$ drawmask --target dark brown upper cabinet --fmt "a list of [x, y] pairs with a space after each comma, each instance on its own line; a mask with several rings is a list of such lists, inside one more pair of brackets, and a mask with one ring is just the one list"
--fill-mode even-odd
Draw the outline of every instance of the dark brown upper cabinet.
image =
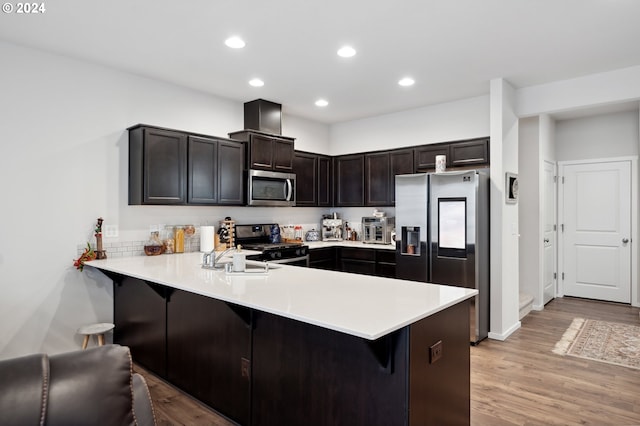
[[365, 205], [370, 206], [387, 206], [391, 204], [390, 200], [391, 196], [390, 188], [392, 180], [390, 166], [390, 156], [389, 152], [380, 152], [365, 154]]
[[332, 206], [332, 186], [331, 163], [331, 157], [324, 155], [299, 151], [295, 151], [293, 172], [296, 174], [296, 206], [301, 207], [319, 206], [328, 207]]
[[450, 156], [449, 144], [434, 144], [432, 145], [425, 145], [414, 148], [414, 168], [416, 173], [431, 172], [435, 170], [435, 157], [439, 155], [445, 155], [447, 159], [447, 166], [449, 166]]
[[224, 205], [244, 205], [245, 201], [244, 196], [245, 192], [244, 175], [245, 144], [227, 140], [220, 139], [218, 142], [217, 175], [218, 189], [218, 199], [217, 204]]
[[304, 207], [305, 206], [318, 206], [318, 155], [310, 153], [296, 151], [294, 155], [293, 164], [293, 171], [296, 176], [296, 206]]
[[189, 162], [188, 175], [189, 181], [188, 204], [215, 205], [244, 205], [244, 182], [243, 178], [244, 144], [240, 142], [194, 136], [189, 136]]
[[318, 193], [317, 198], [319, 207], [331, 207], [333, 204], [333, 171], [332, 167], [333, 163], [331, 157], [324, 155], [318, 155]]
[[391, 184], [390, 189], [390, 201], [392, 205], [395, 205], [395, 175], [411, 174], [414, 173], [414, 149], [401, 149], [399, 150], [390, 151]]
[[485, 165], [489, 163], [489, 138], [482, 138], [478, 139], [450, 143], [450, 162], [448, 156], [448, 166], [450, 165], [454, 167], [462, 167], [480, 165]]
[[187, 203], [187, 135], [183, 133], [164, 129], [136, 126], [129, 129], [129, 204], [156, 204], [160, 205], [183, 204]]
[[364, 196], [365, 158], [364, 154], [354, 154], [334, 157], [334, 182], [335, 206], [343, 207], [364, 206]]
[[230, 140], [141, 125], [129, 128], [129, 204], [188, 205], [242, 205], [244, 201], [244, 143]]
[[252, 169], [272, 171], [291, 172], [293, 169], [294, 145], [294, 139], [250, 130], [245, 130], [236, 132], [229, 133], [229, 137], [236, 140], [244, 141], [248, 143], [248, 168]]
[[189, 181], [188, 202], [194, 204], [213, 204], [217, 202], [218, 198], [218, 184], [217, 174], [218, 154], [218, 141], [207, 138], [192, 136], [188, 136], [188, 159]]

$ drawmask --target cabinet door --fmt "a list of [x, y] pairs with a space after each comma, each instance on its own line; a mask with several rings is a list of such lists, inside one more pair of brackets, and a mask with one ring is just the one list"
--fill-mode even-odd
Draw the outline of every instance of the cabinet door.
[[273, 162], [273, 139], [267, 136], [256, 134], [251, 134], [249, 138], [250, 149], [249, 168], [263, 170], [273, 170], [274, 163]]
[[273, 170], [283, 172], [291, 172], [293, 169], [294, 147], [293, 141], [275, 138], [273, 141]]
[[364, 206], [364, 154], [339, 156], [334, 158], [334, 175], [335, 195], [336, 199], [335, 205], [343, 207], [356, 206]]
[[175, 290], [167, 304], [167, 348], [168, 360], [167, 373], [169, 381], [239, 424], [249, 424], [250, 406], [251, 342], [251, 318], [250, 309], [192, 293], [179, 290]]
[[426, 172], [430, 172], [435, 170], [435, 157], [438, 155], [445, 155], [447, 158], [447, 165], [450, 165], [450, 153], [448, 144], [436, 144], [432, 145], [426, 145], [414, 149], [414, 158], [415, 166], [414, 168], [417, 173]]
[[318, 176], [318, 160], [317, 155], [303, 152], [295, 152], [294, 157], [294, 166], [293, 171], [296, 175], [296, 206], [318, 206], [317, 200], [318, 186], [317, 180]]
[[382, 153], [365, 154], [365, 205], [370, 206], [386, 206], [391, 205], [390, 196], [391, 176], [390, 169], [389, 152]]
[[379, 249], [380, 250], [376, 250], [376, 275], [381, 277], [394, 278], [396, 277], [396, 270], [395, 251]]
[[486, 138], [459, 142], [450, 143], [450, 149], [451, 159], [450, 164], [453, 166], [463, 167], [461, 166], [484, 165], [489, 164], [489, 139]]
[[156, 129], [144, 129], [143, 166], [143, 204], [184, 204], [187, 200], [187, 135], [182, 133]]
[[218, 204], [225, 205], [244, 205], [244, 200], [245, 187], [244, 180], [244, 153], [245, 145], [240, 142], [221, 140], [218, 143], [217, 172], [218, 191]]
[[161, 377], [166, 378], [166, 297], [170, 289], [158, 284], [148, 282], [135, 278], [125, 276], [119, 280], [114, 280], [114, 343], [130, 347], [133, 360]]
[[326, 248], [322, 248], [314, 249], [309, 250], [309, 265], [311, 268], [331, 270], [337, 270], [336, 265], [336, 261], [337, 249], [334, 247], [330, 247]]
[[367, 275], [375, 275], [376, 271], [375, 250], [376, 249], [350, 248], [343, 247], [339, 249], [340, 251], [340, 270], [343, 272], [355, 273]]
[[407, 149], [403, 150], [396, 150], [390, 152], [391, 183], [390, 188], [390, 198], [391, 204], [395, 205], [395, 176], [414, 173], [414, 154], [413, 149]]
[[331, 157], [325, 156], [318, 156], [318, 179], [317, 194], [318, 206], [328, 207], [333, 205], [333, 185], [332, 164]]
[[188, 141], [188, 202], [191, 204], [215, 204], [218, 200], [218, 196], [217, 192], [218, 184], [216, 176], [217, 172], [217, 166], [218, 144], [216, 140], [201, 137], [189, 136]]

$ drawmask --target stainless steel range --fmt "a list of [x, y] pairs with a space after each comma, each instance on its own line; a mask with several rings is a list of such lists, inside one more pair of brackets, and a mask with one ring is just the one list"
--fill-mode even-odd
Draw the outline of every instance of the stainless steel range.
[[247, 260], [254, 260], [308, 267], [309, 261], [308, 246], [300, 244], [276, 242], [271, 242], [271, 229], [276, 224], [259, 224], [241, 225], [235, 224], [235, 235], [236, 243], [248, 250], [261, 251], [261, 253], [247, 256]]

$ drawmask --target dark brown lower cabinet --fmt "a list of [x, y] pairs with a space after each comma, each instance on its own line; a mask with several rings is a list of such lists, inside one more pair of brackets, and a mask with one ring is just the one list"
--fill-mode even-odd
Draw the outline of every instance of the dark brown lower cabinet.
[[339, 249], [340, 271], [345, 272], [369, 275], [373, 275], [390, 278], [395, 278], [395, 252], [381, 249], [343, 247]]
[[396, 271], [395, 250], [381, 250], [376, 250], [376, 275], [379, 276], [389, 278], [396, 278]]
[[[255, 328], [253, 334], [253, 354], [252, 425], [360, 425], [364, 426], [425, 425], [468, 425], [470, 421], [470, 390], [469, 373], [468, 312], [467, 303], [460, 303], [375, 341], [360, 338], [262, 312], [255, 312]], [[442, 344], [443, 356], [435, 362], [429, 362], [430, 347], [438, 342]]]
[[376, 265], [375, 261], [362, 260], [358, 259], [352, 259], [342, 258], [340, 261], [341, 267], [341, 271], [344, 272], [360, 274], [367, 275], [375, 275], [376, 271]]
[[121, 345], [128, 346], [135, 361], [163, 378], [166, 378], [166, 298], [170, 289], [161, 285], [126, 276], [112, 276], [114, 283], [114, 342]]
[[241, 424], [249, 424], [250, 405], [251, 315], [250, 309], [181, 290], [174, 290], [167, 303], [167, 378], [172, 383], [232, 420]]
[[[114, 275], [114, 291], [115, 343], [130, 346], [134, 360], [182, 389], [240, 425], [308, 425], [312, 426], [355, 425], [369, 426], [470, 424], [470, 349], [468, 339], [469, 309], [466, 300], [373, 341], [294, 320], [133, 278]], [[440, 345], [441, 357], [435, 359], [430, 356], [433, 345]]]
[[336, 265], [337, 247], [328, 247], [326, 248], [321, 248], [313, 249], [309, 251], [309, 267], [318, 269], [337, 270]]

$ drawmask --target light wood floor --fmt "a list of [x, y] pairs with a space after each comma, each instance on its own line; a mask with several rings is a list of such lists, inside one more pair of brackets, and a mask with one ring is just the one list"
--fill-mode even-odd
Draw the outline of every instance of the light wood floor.
[[[640, 370], [610, 365], [603, 363], [556, 355], [551, 352], [555, 344], [575, 317], [605, 320], [640, 325], [638, 307], [568, 298], [560, 298], [549, 303], [543, 311], [530, 313], [522, 322], [522, 327], [504, 342], [486, 340], [471, 349], [471, 424], [475, 426], [550, 425], [640, 425]], [[147, 377], [159, 425], [207, 425], [226, 426], [232, 424], [201, 404], [136, 366]]]

